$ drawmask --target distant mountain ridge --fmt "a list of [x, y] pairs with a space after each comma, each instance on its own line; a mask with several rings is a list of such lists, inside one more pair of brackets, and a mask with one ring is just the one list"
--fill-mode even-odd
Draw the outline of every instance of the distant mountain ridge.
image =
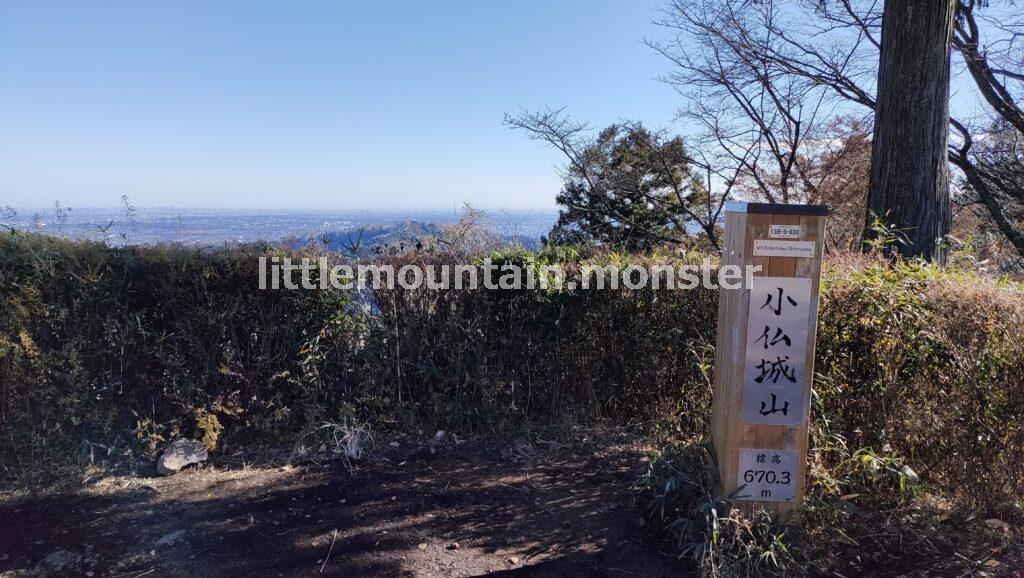
[[[402, 252], [437, 246], [444, 235], [444, 227], [435, 223], [412, 220], [408, 220], [403, 222], [306, 235], [298, 238], [286, 239], [284, 245], [295, 250], [307, 248], [325, 249], [330, 252], [340, 252], [347, 255], [362, 256], [384, 252]], [[519, 246], [529, 250], [537, 250], [540, 245], [539, 239], [525, 235], [502, 234], [494, 236], [500, 244]]]
[[338, 231], [311, 234], [295, 239], [286, 240], [287, 245], [296, 250], [312, 247], [333, 252], [340, 252], [353, 255], [364, 255], [372, 253], [381, 248], [396, 248], [399, 252], [413, 247], [434, 244], [443, 234], [443, 229], [435, 223], [410, 220], [393, 224], [381, 225]]

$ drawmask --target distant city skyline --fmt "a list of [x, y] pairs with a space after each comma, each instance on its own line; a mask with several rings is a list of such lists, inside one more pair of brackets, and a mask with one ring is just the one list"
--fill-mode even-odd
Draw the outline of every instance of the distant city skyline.
[[[2, 214], [0, 225], [26, 231], [35, 231], [74, 238], [101, 240], [118, 244], [133, 243], [181, 242], [187, 244], [268, 241], [275, 242], [285, 238], [317, 237], [322, 234], [391, 226], [413, 222], [434, 226], [442, 226], [456, 222], [464, 212], [460, 209], [362, 209], [344, 210], [322, 209], [264, 209], [152, 208], [132, 206], [130, 211], [123, 207], [103, 208], [69, 207], [62, 204], [59, 211], [54, 206], [19, 209], [16, 215]], [[477, 216], [477, 224], [491, 231], [510, 238], [518, 237], [535, 241], [548, 232], [557, 219], [557, 209], [491, 209]]]
[[[359, 213], [415, 211], [460, 214], [468, 207], [487, 213], [509, 210], [520, 212], [539, 211], [557, 213], [561, 208], [553, 203], [546, 206], [533, 206], [511, 207], [498, 205], [488, 206], [465, 202], [457, 202], [448, 207], [440, 206], [427, 207], [405, 206], [327, 207], [315, 206], [305, 207], [297, 206], [267, 207], [176, 205], [139, 205], [129, 198], [132, 208], [140, 210], [166, 212], [182, 211], [223, 212], [299, 213], [304, 212], [354, 212]], [[26, 205], [18, 205], [3, 201], [2, 206], [11, 208], [20, 213], [24, 211], [52, 211], [57, 204], [66, 209], [115, 212], [122, 211], [124, 206], [120, 198], [114, 203], [100, 205], [72, 204], [56, 198], [44, 204]]]
[[660, 32], [652, 23], [660, 2], [567, 1], [502, 4], [460, 2], [381, 4], [368, 2], [207, 2], [143, 3], [127, 1], [75, 2], [24, 2], [0, 1], [0, 205], [47, 208], [55, 201], [74, 207], [117, 207], [124, 193], [139, 207], [299, 209], [458, 209], [465, 201], [484, 208], [551, 209], [559, 187], [560, 154], [501, 125], [505, 111], [565, 106], [574, 118], [591, 122], [596, 129], [626, 117], [654, 126], [669, 125], [679, 101], [672, 89], [656, 80], [669, 66], [640, 41]]

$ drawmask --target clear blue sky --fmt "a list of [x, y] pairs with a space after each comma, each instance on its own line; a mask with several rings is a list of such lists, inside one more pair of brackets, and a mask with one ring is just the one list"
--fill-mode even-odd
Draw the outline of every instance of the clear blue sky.
[[467, 200], [481, 207], [533, 208], [551, 207], [560, 182], [553, 166], [561, 162], [558, 154], [501, 125], [503, 113], [520, 107], [565, 106], [574, 117], [599, 126], [626, 117], [665, 126], [680, 102], [672, 89], [654, 80], [668, 65], [639, 42], [660, 32], [651, 23], [658, 0], [594, 0], [509, 2], [183, 1], [98, 1], [0, 0], [0, 205], [43, 206], [58, 200], [70, 206], [114, 206], [125, 193], [139, 206], [283, 208], [450, 208]]

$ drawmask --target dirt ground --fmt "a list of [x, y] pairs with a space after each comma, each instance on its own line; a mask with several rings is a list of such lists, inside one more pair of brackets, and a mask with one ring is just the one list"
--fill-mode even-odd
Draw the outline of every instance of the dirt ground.
[[360, 462], [351, 470], [341, 461], [260, 467], [218, 462], [164, 478], [149, 474], [104, 477], [56, 494], [10, 494], [0, 497], [0, 577], [40, 574], [133, 577], [150, 576], [476, 576], [480, 575], [563, 576], [685, 576], [686, 568], [664, 552], [655, 533], [643, 521], [642, 505], [630, 487], [644, 468], [641, 446], [628, 443], [579, 445], [573, 448], [532, 444], [517, 451], [496, 444], [435, 447], [410, 441], [386, 445], [374, 459]]

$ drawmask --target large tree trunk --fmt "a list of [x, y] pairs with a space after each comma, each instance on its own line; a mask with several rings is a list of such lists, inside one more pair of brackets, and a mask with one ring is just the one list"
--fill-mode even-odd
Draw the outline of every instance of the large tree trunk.
[[869, 226], [875, 215], [904, 234], [907, 242], [892, 248], [905, 256], [919, 256], [929, 259], [943, 259], [943, 253], [938, 242], [949, 231], [951, 216], [948, 182], [947, 146], [951, 35], [956, 0], [886, 0], [884, 7], [877, 94], [877, 106], [873, 141], [867, 218]]

